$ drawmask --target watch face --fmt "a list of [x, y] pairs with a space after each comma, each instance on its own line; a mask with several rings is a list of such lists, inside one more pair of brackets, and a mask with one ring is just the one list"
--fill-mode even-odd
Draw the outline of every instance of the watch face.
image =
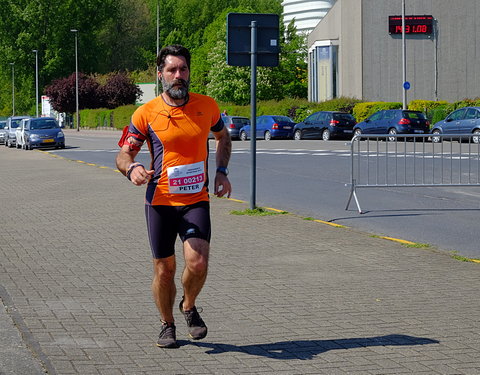
[[228, 172], [228, 168], [224, 167], [218, 167], [217, 170], [217, 172], [223, 173], [224, 175], [228, 175], [229, 171]]

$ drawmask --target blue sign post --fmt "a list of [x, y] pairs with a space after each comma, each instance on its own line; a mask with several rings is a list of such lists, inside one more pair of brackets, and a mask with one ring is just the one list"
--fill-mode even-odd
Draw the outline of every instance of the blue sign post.
[[404, 81], [403, 87], [405, 90], [409, 90], [411, 86], [410, 83], [411, 82], [406, 81], [405, 83]]

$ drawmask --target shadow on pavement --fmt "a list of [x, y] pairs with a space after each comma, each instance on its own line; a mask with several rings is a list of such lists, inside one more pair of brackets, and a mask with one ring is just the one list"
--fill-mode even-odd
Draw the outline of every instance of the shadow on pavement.
[[[236, 352], [282, 360], [297, 359], [306, 360], [313, 359], [314, 356], [331, 350], [381, 346], [408, 346], [423, 345], [439, 343], [439, 341], [432, 339], [402, 335], [393, 334], [384, 336], [361, 338], [355, 338], [332, 340], [299, 340], [265, 344], [245, 345], [241, 346], [217, 343], [195, 342], [190, 342], [191, 345], [195, 345], [199, 347], [208, 348], [207, 354], [219, 354], [232, 352]], [[181, 345], [188, 343], [182, 342]]]

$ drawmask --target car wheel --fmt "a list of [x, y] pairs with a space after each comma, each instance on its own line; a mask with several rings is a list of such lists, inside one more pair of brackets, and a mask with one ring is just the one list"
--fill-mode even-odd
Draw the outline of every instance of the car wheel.
[[266, 131], [264, 135], [264, 139], [267, 141], [271, 140], [272, 138], [270, 131]]
[[357, 137], [359, 137], [363, 134], [362, 133], [361, 129], [357, 129], [359, 128], [355, 129], [353, 134], [355, 135], [353, 136], [358, 138], [355, 140], [361, 140]]
[[247, 139], [247, 135], [245, 131], [242, 131], [240, 134], [240, 140], [242, 141], [246, 141]]
[[328, 129], [324, 129], [322, 133], [322, 139], [325, 141], [329, 141], [331, 136], [330, 130]]
[[473, 131], [473, 135], [472, 139], [473, 143], [477, 144], [480, 143], [480, 129], [476, 129]]
[[431, 138], [433, 143], [437, 143], [441, 142], [441, 137], [439, 135], [441, 134], [440, 130], [436, 129], [431, 133], [433, 134]]
[[294, 140], [301, 140], [302, 138], [302, 134], [301, 130], [296, 130], [294, 133]]
[[[397, 135], [397, 130], [395, 128], [391, 128], [390, 130], [389, 128], [388, 134], [391, 135]], [[397, 139], [397, 137], [388, 137], [388, 141], [393, 142], [395, 142]]]

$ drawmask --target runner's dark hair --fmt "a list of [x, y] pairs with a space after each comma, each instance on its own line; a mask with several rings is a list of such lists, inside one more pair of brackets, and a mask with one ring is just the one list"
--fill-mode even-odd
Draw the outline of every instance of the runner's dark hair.
[[165, 65], [165, 60], [168, 55], [179, 56], [183, 56], [186, 60], [188, 68], [190, 69], [190, 63], [191, 57], [190, 53], [188, 49], [180, 45], [171, 45], [165, 47], [161, 49], [157, 57], [157, 64], [159, 71], [162, 71]]

